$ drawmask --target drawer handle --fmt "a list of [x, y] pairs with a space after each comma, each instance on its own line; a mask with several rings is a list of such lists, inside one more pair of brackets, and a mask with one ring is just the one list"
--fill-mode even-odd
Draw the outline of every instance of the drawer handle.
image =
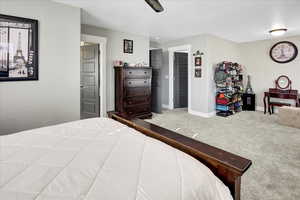
[[130, 72], [129, 70], [129, 74], [132, 74], [131, 70]]
[[144, 73], [147, 74], [146, 70]]
[[131, 82], [127, 82], [130, 84], [131, 84]]
[[147, 81], [144, 81], [145, 84]]

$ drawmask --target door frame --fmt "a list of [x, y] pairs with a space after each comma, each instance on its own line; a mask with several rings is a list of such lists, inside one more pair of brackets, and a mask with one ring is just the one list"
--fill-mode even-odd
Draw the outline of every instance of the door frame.
[[107, 116], [106, 95], [106, 55], [107, 42], [107, 38], [103, 37], [85, 34], [81, 34], [81, 41], [85, 42], [94, 43], [99, 45], [100, 55], [99, 59], [100, 59], [99, 65], [100, 79], [100, 86], [99, 90], [100, 98], [100, 107], [99, 105], [100, 111], [100, 117], [105, 117]]
[[168, 48], [169, 56], [169, 104], [168, 106], [170, 110], [174, 109], [174, 53], [178, 51], [184, 51], [188, 53], [188, 112], [190, 112], [191, 108], [191, 84], [192, 60], [191, 45], [189, 44], [186, 45], [176, 46]]

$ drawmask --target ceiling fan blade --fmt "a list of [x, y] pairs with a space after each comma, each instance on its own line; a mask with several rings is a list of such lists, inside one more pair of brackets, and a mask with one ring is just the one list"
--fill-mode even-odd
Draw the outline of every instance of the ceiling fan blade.
[[164, 9], [160, 3], [159, 0], [145, 0], [149, 5], [150, 6], [151, 6], [153, 10], [157, 11], [155, 12], [160, 12], [164, 11]]

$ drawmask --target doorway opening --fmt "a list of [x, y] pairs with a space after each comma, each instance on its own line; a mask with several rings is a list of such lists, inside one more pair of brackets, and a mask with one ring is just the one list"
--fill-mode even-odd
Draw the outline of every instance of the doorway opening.
[[149, 52], [150, 64], [151, 69], [152, 67], [152, 71], [151, 90], [151, 111], [155, 113], [162, 113], [162, 74], [163, 56], [163, 50], [161, 49], [151, 49]]
[[97, 117], [105, 117], [106, 115], [106, 67], [106, 38], [95, 36], [83, 34], [81, 36], [81, 44], [80, 42], [81, 50], [80, 55], [81, 59], [80, 84], [80, 118], [83, 119]]
[[99, 60], [100, 56], [100, 49], [99, 44], [88, 42], [81, 42], [80, 55], [81, 59], [80, 84], [80, 118], [83, 119], [98, 117], [100, 117], [100, 78], [100, 64]]
[[174, 73], [173, 84], [174, 104], [174, 108], [187, 108], [188, 106], [188, 52], [186, 51], [178, 51], [174, 52], [174, 63], [173, 68], [174, 66], [173, 75]]
[[169, 53], [169, 105], [169, 109], [179, 108], [183, 108], [183, 110], [191, 111], [191, 45], [184, 45], [182, 46], [173, 47], [168, 49]]

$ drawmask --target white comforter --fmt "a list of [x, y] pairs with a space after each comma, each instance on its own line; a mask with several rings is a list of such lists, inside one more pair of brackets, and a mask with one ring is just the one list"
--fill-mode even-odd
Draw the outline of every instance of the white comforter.
[[79, 200], [83, 199], [90, 200], [220, 200], [232, 200], [229, 190], [223, 183], [214, 176], [212, 172], [198, 161], [187, 155], [157, 140], [148, 137], [122, 124], [107, 118], [98, 118], [79, 121], [22, 132], [7, 136], [0, 136], [0, 200]]

